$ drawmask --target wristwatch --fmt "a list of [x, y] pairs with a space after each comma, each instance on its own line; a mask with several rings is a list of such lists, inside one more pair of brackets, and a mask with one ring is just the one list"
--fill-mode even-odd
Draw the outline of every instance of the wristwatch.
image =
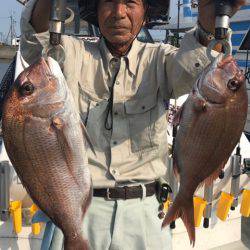
[[214, 34], [210, 32], [205, 30], [201, 25], [199, 22], [200, 21], [197, 21], [195, 33], [195, 38], [196, 36], [197, 41], [210, 41], [214, 39], [215, 39]]
[[[211, 40], [215, 39], [215, 38], [213, 33], [206, 30], [202, 27], [199, 21], [197, 21], [195, 33], [195, 37], [197, 40], [198, 41], [206, 41], [210, 42]], [[231, 43], [232, 31], [232, 29], [230, 28], [228, 28], [228, 33], [227, 38], [224, 39], [229, 42], [230, 43]]]

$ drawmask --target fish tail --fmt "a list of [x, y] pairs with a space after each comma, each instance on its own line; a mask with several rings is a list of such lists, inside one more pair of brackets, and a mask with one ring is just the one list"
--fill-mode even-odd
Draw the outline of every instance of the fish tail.
[[191, 244], [194, 248], [195, 242], [195, 235], [194, 216], [193, 199], [187, 199], [182, 197], [178, 194], [173, 204], [169, 209], [166, 215], [162, 224], [162, 228], [168, 225], [173, 221], [174, 221], [180, 217], [181, 217], [182, 220], [187, 230], [189, 236], [190, 242], [190, 246]]
[[66, 236], [64, 243], [64, 250], [88, 250], [88, 248], [89, 250], [88, 241], [83, 238], [79, 238], [72, 240], [72, 238], [68, 239], [67, 238]]

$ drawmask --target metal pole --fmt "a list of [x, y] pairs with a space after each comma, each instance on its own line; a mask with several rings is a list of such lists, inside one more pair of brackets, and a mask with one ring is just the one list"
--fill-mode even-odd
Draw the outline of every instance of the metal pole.
[[205, 185], [204, 188], [204, 198], [207, 202], [207, 204], [204, 213], [204, 218], [203, 227], [205, 228], [209, 228], [210, 219], [212, 215], [212, 210], [213, 194], [213, 183], [210, 185]]
[[234, 200], [232, 205], [231, 210], [235, 210], [235, 209], [238, 205], [238, 199], [240, 192], [240, 185], [241, 167], [241, 158], [240, 147], [240, 143], [239, 143], [236, 149], [236, 153], [232, 156], [231, 157], [231, 161], [230, 166], [232, 170], [231, 188], [230, 193], [233, 197], [234, 195]]
[[250, 83], [250, 67], [248, 67], [249, 57], [249, 49], [247, 49], [246, 61], [245, 72], [245, 76], [248, 83], [249, 85]]
[[[11, 25], [10, 28], [6, 37], [5, 42], [7, 44], [8, 44], [9, 34], [10, 36], [11, 30]], [[9, 16], [9, 18], [10, 18], [10, 17]]]
[[177, 27], [177, 45], [179, 48], [179, 36], [180, 22], [180, 7], [181, 5], [180, 0], [178, 0], [178, 12]]
[[11, 36], [10, 45], [12, 45], [13, 39], [13, 21], [12, 12], [10, 17], [11, 21], [11, 27], [10, 28], [11, 30], [10, 33], [11, 31], [10, 38]]
[[249, 50], [247, 49], [246, 61], [245, 72], [246, 73], [247, 73], [248, 67], [248, 60], [249, 54]]
[[6, 221], [8, 220], [10, 215], [9, 212], [10, 193], [10, 166], [8, 161], [2, 161], [4, 162], [0, 162], [0, 220], [2, 221]]

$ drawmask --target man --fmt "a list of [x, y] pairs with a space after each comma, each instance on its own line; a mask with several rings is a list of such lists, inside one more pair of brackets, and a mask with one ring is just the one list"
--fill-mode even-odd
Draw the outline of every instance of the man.
[[[66, 55], [65, 61], [63, 65], [63, 72], [75, 99], [75, 103], [86, 126], [93, 143], [96, 155], [89, 151], [89, 165], [92, 175], [94, 191], [92, 203], [85, 217], [83, 228], [84, 234], [88, 240], [91, 249], [99, 250], [108, 249], [130, 249], [134, 250], [147, 249], [171, 249], [171, 237], [169, 228], [160, 229], [162, 221], [157, 217], [159, 204], [156, 198], [155, 182], [158, 178], [166, 176], [167, 172], [166, 160], [167, 156], [167, 125], [164, 101], [188, 93], [200, 72], [210, 63], [206, 55], [206, 46], [209, 42], [207, 33], [214, 33], [214, 14], [213, 1], [206, 0], [200, 1], [199, 12], [199, 23], [204, 30], [193, 30], [184, 36], [180, 50], [169, 45], [155, 44], [144, 44], [137, 41], [136, 37], [145, 21], [148, 8], [161, 1], [127, 0], [103, 0], [95, 1], [91, 0], [83, 2], [94, 7], [90, 11], [96, 16], [102, 36], [98, 43], [83, 42], [72, 37], [64, 36], [62, 42]], [[21, 45], [21, 54], [28, 63], [34, 62], [47, 48], [49, 44], [48, 26], [50, 7], [50, 0], [31, 0], [22, 14], [21, 27], [22, 32]], [[62, 249], [63, 240], [59, 228], [53, 238], [51, 249]], [[235, 11], [244, 2], [237, 0], [234, 5]]]

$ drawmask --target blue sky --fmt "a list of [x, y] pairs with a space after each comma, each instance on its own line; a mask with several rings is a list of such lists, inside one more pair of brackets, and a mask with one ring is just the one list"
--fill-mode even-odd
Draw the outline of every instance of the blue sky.
[[19, 20], [20, 22], [20, 17], [22, 9], [23, 6], [15, 0], [0, 0], [0, 6], [1, 4], [0, 11], [0, 40], [1, 38], [1, 32], [2, 32], [4, 37], [6, 37], [8, 33], [10, 25], [10, 19], [11, 13], [12, 11], [16, 22], [15, 29], [18, 36], [20, 34], [20, 30], [19, 25], [20, 25]]

